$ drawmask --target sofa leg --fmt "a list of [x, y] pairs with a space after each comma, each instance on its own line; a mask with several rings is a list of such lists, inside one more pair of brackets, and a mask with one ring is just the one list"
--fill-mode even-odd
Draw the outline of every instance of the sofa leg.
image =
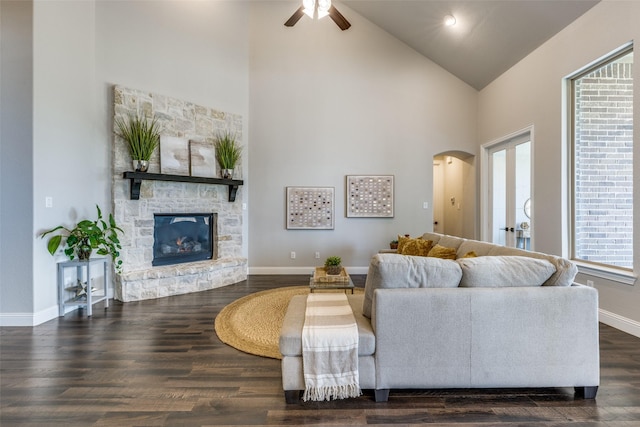
[[598, 390], [598, 386], [589, 386], [585, 387], [575, 387], [575, 391], [577, 396], [586, 399], [595, 399]]
[[301, 391], [299, 390], [285, 390], [284, 392], [285, 396], [285, 400], [287, 404], [296, 404], [300, 402]]
[[376, 389], [375, 391], [374, 389], [375, 397], [375, 402], [384, 402], [388, 401], [389, 394], [390, 390], [388, 389]]

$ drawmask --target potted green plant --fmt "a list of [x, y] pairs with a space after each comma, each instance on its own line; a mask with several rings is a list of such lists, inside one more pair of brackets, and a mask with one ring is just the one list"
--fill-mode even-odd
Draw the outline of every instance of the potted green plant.
[[238, 144], [234, 135], [227, 131], [226, 131], [218, 135], [214, 143], [216, 159], [221, 169], [221, 174], [222, 178], [229, 179], [233, 179], [233, 172], [238, 161], [240, 160], [242, 152], [242, 147]]
[[336, 275], [340, 274], [342, 270], [341, 261], [341, 257], [337, 256], [329, 256], [325, 261], [324, 267], [325, 267], [326, 274], [331, 275]]
[[134, 116], [129, 116], [127, 121], [122, 117], [116, 117], [114, 121], [118, 131], [114, 133], [127, 143], [135, 171], [144, 172], [148, 170], [149, 161], [153, 153], [159, 144], [160, 134], [160, 128], [156, 117], [149, 119], [137, 114]]
[[54, 255], [65, 237], [67, 246], [64, 250], [65, 255], [71, 260], [77, 255], [80, 260], [87, 260], [95, 248], [98, 255], [109, 255], [112, 259], [116, 271], [121, 272], [122, 260], [119, 259], [121, 245], [118, 236], [118, 232], [123, 233], [123, 230], [117, 226], [112, 214], [109, 214], [108, 223], [103, 219], [101, 209], [96, 205], [98, 216], [96, 220], [82, 220], [76, 224], [74, 228], [69, 229], [61, 225], [46, 231], [41, 234], [41, 239], [52, 233], [60, 232], [51, 236], [47, 244], [47, 248], [50, 254]]
[[395, 239], [390, 241], [390, 249], [397, 249], [398, 247], [398, 243], [399, 243], [397, 239]]

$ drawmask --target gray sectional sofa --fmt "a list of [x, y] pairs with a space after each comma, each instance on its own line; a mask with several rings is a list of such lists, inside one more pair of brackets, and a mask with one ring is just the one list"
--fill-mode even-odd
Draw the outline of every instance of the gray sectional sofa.
[[[371, 260], [364, 294], [348, 295], [359, 329], [359, 371], [361, 388], [375, 390], [375, 401], [387, 401], [391, 389], [574, 387], [578, 396], [595, 399], [599, 383], [598, 297], [596, 289], [572, 283], [578, 269], [570, 261], [559, 257], [427, 232], [422, 238], [447, 248], [456, 248], [457, 260], [383, 253], [377, 254]], [[304, 388], [301, 338], [306, 302], [306, 296], [297, 296], [291, 300], [285, 317], [280, 339], [283, 386], [287, 402], [296, 402]], [[477, 257], [462, 258], [471, 254]]]

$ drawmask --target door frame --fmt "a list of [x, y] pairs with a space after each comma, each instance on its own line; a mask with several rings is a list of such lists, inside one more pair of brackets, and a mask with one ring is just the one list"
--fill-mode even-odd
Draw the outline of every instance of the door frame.
[[[490, 205], [489, 196], [490, 192], [489, 185], [491, 179], [489, 175], [490, 153], [496, 146], [508, 143], [515, 139], [520, 138], [528, 134], [531, 145], [531, 179], [530, 181], [532, 200], [534, 192], [534, 157], [535, 148], [534, 137], [534, 124], [504, 136], [481, 145], [480, 162], [480, 225], [480, 240], [485, 241], [489, 241], [491, 234], [491, 228]], [[532, 230], [530, 245], [530, 249], [534, 251], [534, 242], [535, 226]], [[531, 224], [535, 224], [535, 203], [532, 203], [533, 208], [531, 212]]]

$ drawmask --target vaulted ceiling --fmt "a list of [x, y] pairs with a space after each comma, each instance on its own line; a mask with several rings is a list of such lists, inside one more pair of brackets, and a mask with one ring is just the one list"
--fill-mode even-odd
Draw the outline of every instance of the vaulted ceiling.
[[[352, 9], [473, 87], [480, 90], [595, 5], [599, 0], [419, 0], [343, 0], [334, 2], [339, 10], [342, 3]], [[443, 24], [445, 15], [455, 16], [457, 24], [449, 28]], [[348, 20], [348, 13], [342, 10]]]

